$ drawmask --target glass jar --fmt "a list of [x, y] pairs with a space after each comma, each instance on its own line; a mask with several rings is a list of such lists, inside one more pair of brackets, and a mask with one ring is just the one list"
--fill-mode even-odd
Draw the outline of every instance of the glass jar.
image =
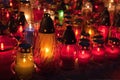
[[24, 80], [30, 80], [31, 79], [35, 68], [34, 67], [33, 55], [31, 49], [31, 45], [29, 44], [23, 43], [18, 46], [20, 47], [18, 52], [19, 53], [17, 53], [14, 67], [15, 73], [17, 77], [17, 78], [21, 80], [21, 79]]

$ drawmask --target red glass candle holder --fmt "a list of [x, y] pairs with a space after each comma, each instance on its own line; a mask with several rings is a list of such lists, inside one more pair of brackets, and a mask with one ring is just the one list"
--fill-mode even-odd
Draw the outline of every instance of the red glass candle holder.
[[91, 57], [90, 52], [89, 50], [80, 50], [77, 57], [78, 57], [78, 63], [81, 64], [88, 64], [90, 60]]
[[62, 47], [60, 55], [62, 62], [62, 68], [65, 69], [69, 69], [67, 70], [71, 69], [74, 69], [74, 65], [77, 51], [77, 48], [75, 46], [77, 45], [73, 44], [75, 45], [62, 45]]
[[110, 27], [106, 26], [102, 26], [102, 25], [98, 27], [98, 30], [103, 37], [103, 38], [105, 41], [108, 35], [108, 30], [109, 32], [108, 28]]
[[3, 80], [7, 80], [11, 78], [9, 77], [13, 74], [12, 73], [10, 69], [10, 67], [12, 63], [14, 60], [14, 56], [16, 55], [17, 49], [17, 42], [15, 38], [12, 37], [14, 36], [6, 35], [0, 35], [0, 77], [1, 75], [0, 79]]
[[108, 59], [117, 59], [120, 53], [119, 47], [112, 45], [107, 45], [106, 47], [106, 51]]
[[91, 50], [93, 51], [91, 52], [93, 56], [93, 60], [96, 61], [100, 62], [104, 60], [105, 56], [105, 53], [104, 48], [99, 47], [95, 47]]

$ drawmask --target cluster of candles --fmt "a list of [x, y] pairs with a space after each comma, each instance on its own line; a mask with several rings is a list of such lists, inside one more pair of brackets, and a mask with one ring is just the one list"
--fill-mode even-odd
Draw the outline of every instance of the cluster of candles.
[[[106, 58], [109, 59], [116, 59], [120, 56], [119, 35], [120, 33], [117, 33], [116, 29], [111, 32], [117, 36], [114, 38], [108, 39], [108, 41], [106, 44], [105, 40], [107, 39], [109, 31], [109, 27], [104, 25], [99, 26], [97, 29], [93, 27], [89, 24], [87, 28], [85, 28], [86, 33], [82, 33], [82, 32], [81, 28], [75, 27], [74, 27], [70, 25], [64, 26], [66, 27], [63, 35], [61, 41], [57, 41], [56, 37], [61, 39], [61, 31], [57, 33], [55, 27], [56, 29], [56, 25], [54, 28], [54, 21], [53, 23], [54, 18], [51, 19], [51, 15], [48, 11], [42, 12], [39, 8], [36, 10], [34, 12], [35, 17], [34, 18], [35, 24], [36, 24], [41, 21], [39, 29], [37, 24], [36, 26], [31, 23], [32, 17], [32, 10], [28, 8], [30, 8], [28, 4], [23, 5], [21, 4], [22, 5], [20, 11], [24, 11], [26, 20], [29, 24], [25, 26], [20, 23], [18, 28], [17, 35], [18, 35], [25, 40], [28, 44], [26, 45], [19, 46], [21, 49], [16, 52], [16, 48], [17, 42], [14, 42], [13, 35], [12, 38], [10, 35], [6, 37], [6, 35], [2, 35], [0, 34], [0, 64], [1, 64], [7, 60], [3, 60], [2, 56], [6, 57], [4, 58], [5, 59], [11, 59], [11, 55], [12, 56], [17, 53], [15, 61], [15, 64], [11, 64], [14, 65], [15, 71], [11, 70], [18, 76], [22, 79], [26, 79], [26, 77], [31, 76], [34, 71], [34, 63], [42, 70], [40, 71], [46, 72], [46, 69], [51, 71], [51, 69], [60, 63], [61, 64], [57, 67], [61, 67], [67, 69], [73, 69], [75, 64], [77, 63], [81, 65], [81, 64], [85, 64], [85, 65], [92, 61], [96, 61], [100, 62], [105, 60]], [[84, 6], [83, 7], [83, 13], [91, 13], [92, 11], [90, 2]], [[63, 10], [58, 11], [58, 12], [60, 24], [61, 26], [64, 22], [64, 14]], [[100, 37], [101, 35], [103, 39], [102, 39], [104, 43], [99, 42], [99, 38], [97, 43], [93, 42], [94, 37]], [[9, 13], [10, 12], [6, 11], [6, 18], [9, 19], [10, 17]], [[100, 31], [99, 35], [95, 36], [95, 31]], [[7, 39], [13, 42], [6, 41], [6, 39]], [[43, 19], [40, 15], [41, 15], [43, 15], [44, 13]], [[39, 15], [37, 18], [35, 15]], [[32, 50], [30, 45], [32, 45]], [[87, 14], [86, 17], [90, 14]], [[3, 65], [2, 69], [5, 66]], [[23, 35], [23, 31], [25, 31], [24, 33]], [[27, 7], [27, 10], [25, 10], [26, 8]], [[7, 46], [6, 44], [8, 42]], [[16, 43], [14, 44], [12, 42]], [[13, 45], [12, 47], [10, 46]], [[10, 63], [9, 66], [11, 65]]]

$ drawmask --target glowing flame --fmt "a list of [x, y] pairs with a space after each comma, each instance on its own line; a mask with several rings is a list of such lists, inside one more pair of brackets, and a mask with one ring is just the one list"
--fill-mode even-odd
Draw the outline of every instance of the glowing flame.
[[82, 55], [85, 54], [84, 50], [83, 52], [82, 50]]
[[75, 30], [75, 35], [78, 35], [78, 30]]
[[4, 44], [2, 42], [0, 45], [0, 49], [3, 50], [4, 50]]
[[48, 53], [49, 52], [49, 48], [45, 48], [45, 52]]
[[10, 4], [11, 8], [13, 5], [13, 3], [11, 1]]
[[26, 59], [24, 57], [23, 60], [24, 64], [26, 61]]
[[21, 25], [19, 28], [19, 32], [23, 32], [23, 27]]
[[10, 15], [9, 16], [9, 12], [8, 13], [7, 11], [6, 16], [8, 19]]
[[97, 48], [98, 53], [100, 50], [100, 48]]

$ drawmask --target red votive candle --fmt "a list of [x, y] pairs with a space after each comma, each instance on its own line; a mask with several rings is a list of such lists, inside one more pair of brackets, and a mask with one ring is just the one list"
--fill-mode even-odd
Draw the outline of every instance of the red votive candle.
[[105, 53], [104, 49], [99, 47], [96, 47], [92, 49], [93, 59], [93, 60], [98, 61], [103, 61], [105, 54]]
[[116, 59], [120, 53], [119, 47], [113, 46], [114, 45], [110, 46], [111, 45], [107, 46], [106, 45], [106, 49], [107, 57], [110, 59]]
[[75, 58], [76, 52], [75, 45], [63, 45], [61, 50], [61, 54], [62, 66], [64, 69], [73, 69], [74, 67]]
[[81, 50], [80, 52], [79, 50], [78, 57], [78, 63], [87, 64], [90, 60], [91, 56], [89, 52], [90, 51], [85, 50]]

